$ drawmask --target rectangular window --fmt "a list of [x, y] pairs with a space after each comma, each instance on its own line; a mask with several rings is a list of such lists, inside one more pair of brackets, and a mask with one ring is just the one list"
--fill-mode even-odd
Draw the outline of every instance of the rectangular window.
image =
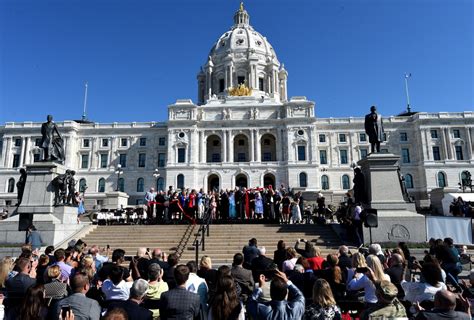
[[436, 162], [437, 161], [441, 160], [440, 151], [439, 147], [437, 146], [433, 146], [432, 148], [433, 154], [433, 158]]
[[109, 141], [109, 140], [105, 138], [103, 139], [102, 140], [102, 147], [108, 147]]
[[456, 138], [460, 138], [460, 130], [458, 129], [454, 129], [453, 132], [453, 137]]
[[160, 137], [159, 140], [159, 146], [164, 146], [165, 144], [165, 137]]
[[436, 139], [438, 138], [438, 131], [434, 129], [432, 129], [431, 131], [430, 129], [431, 138]]
[[85, 148], [89, 148], [90, 146], [90, 139], [83, 139], [83, 147]]
[[266, 162], [268, 161], [272, 161], [272, 153], [270, 152], [264, 152], [263, 154], [263, 158], [262, 160]]
[[238, 153], [237, 156], [237, 162], [246, 162], [246, 158], [245, 153]]
[[119, 163], [123, 169], [124, 168], [127, 166], [127, 155], [125, 154], [120, 154], [119, 157]]
[[128, 139], [126, 138], [121, 138], [121, 147], [126, 147], [128, 144]]
[[401, 132], [400, 135], [400, 140], [401, 142], [405, 142], [408, 141], [407, 133], [405, 132]]
[[138, 163], [138, 167], [145, 167], [146, 165], [146, 155], [145, 153], [141, 153], [139, 154]]
[[404, 148], [401, 149], [402, 153], [402, 163], [410, 163], [410, 156], [409, 149], [405, 148]]
[[87, 169], [89, 166], [89, 155], [87, 154], [82, 154], [81, 157], [81, 169]]
[[140, 137], [139, 144], [141, 146], [146, 146], [146, 138], [142, 137], [141, 139]]
[[264, 80], [263, 78], [259, 78], [259, 89], [260, 91], [264, 91]]
[[39, 153], [35, 153], [33, 156], [33, 162], [40, 162], [40, 155]]
[[246, 83], [245, 82], [245, 76], [238, 76], [237, 79], [237, 83], [238, 85]]
[[219, 93], [220, 93], [224, 92], [225, 88], [225, 83], [224, 79], [219, 79]]
[[221, 162], [220, 158], [220, 154], [218, 153], [213, 153], [211, 157], [211, 162]]
[[298, 146], [297, 151], [298, 149], [298, 161], [305, 161], [306, 159], [306, 147], [304, 146]]
[[456, 159], [459, 160], [464, 160], [463, 157], [463, 153], [462, 146], [455, 146]]
[[100, 168], [107, 168], [108, 164], [108, 154], [101, 154], [100, 157]]
[[42, 139], [40, 138], [36, 138], [35, 141], [35, 146], [40, 147], [41, 145], [41, 143]]
[[20, 142], [22, 142], [21, 138], [16, 138], [15, 141], [15, 147], [20, 147], [22, 143]]
[[16, 168], [20, 166], [20, 155], [18, 154], [14, 154], [13, 157], [13, 162], [12, 167], [15, 168]]
[[319, 142], [321, 143], [325, 143], [326, 141], [326, 135], [322, 134], [320, 134], [319, 137]]
[[185, 155], [185, 150], [187, 149], [183, 148], [178, 148], [178, 163], [184, 163], [186, 158]]
[[165, 153], [159, 153], [158, 156], [158, 167], [164, 167], [165, 165]]
[[325, 150], [321, 150], [319, 151], [320, 155], [320, 164], [327, 164], [327, 151]]
[[368, 150], [366, 149], [360, 149], [360, 155], [361, 159], [366, 159], [368, 154]]
[[346, 141], [346, 135], [344, 134], [339, 134], [339, 142], [341, 143], [345, 143]]
[[359, 136], [359, 141], [361, 142], [365, 142], [367, 141], [367, 137], [365, 133], [360, 133]]
[[346, 164], [348, 163], [347, 150], [340, 150], [340, 156], [341, 164]]

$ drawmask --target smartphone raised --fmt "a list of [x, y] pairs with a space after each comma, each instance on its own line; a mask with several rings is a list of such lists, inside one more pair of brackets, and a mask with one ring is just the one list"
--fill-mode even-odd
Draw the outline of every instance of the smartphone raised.
[[61, 315], [62, 319], [66, 319], [68, 315], [69, 315], [71, 311], [71, 307], [68, 305], [64, 306], [62, 306], [61, 309]]

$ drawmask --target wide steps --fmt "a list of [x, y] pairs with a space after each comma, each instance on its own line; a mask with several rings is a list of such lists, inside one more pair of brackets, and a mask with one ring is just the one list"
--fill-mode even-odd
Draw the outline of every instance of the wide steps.
[[[265, 246], [269, 257], [273, 257], [273, 253], [279, 240], [284, 240], [287, 246], [294, 246], [297, 239], [303, 238], [316, 243], [321, 249], [323, 255], [334, 252], [337, 247], [341, 244], [339, 239], [330, 226], [308, 225], [276, 225], [254, 224], [218, 224], [210, 226], [210, 236], [205, 239], [205, 251], [199, 250], [199, 256], [207, 255], [211, 257], [214, 265], [230, 264], [235, 253], [242, 251], [243, 246], [247, 244], [250, 238], [257, 238], [259, 246]], [[124, 249], [127, 255], [134, 255], [138, 247], [152, 248], [160, 248], [169, 253], [173, 252], [187, 229], [187, 225], [118, 225], [116, 226], [99, 226], [83, 239], [89, 246], [94, 244], [104, 247], [109, 244], [112, 250], [118, 248]], [[181, 261], [184, 262], [195, 259], [195, 254], [193, 243], [196, 237], [200, 240], [201, 236], [197, 234], [199, 226], [196, 226], [181, 257]]]

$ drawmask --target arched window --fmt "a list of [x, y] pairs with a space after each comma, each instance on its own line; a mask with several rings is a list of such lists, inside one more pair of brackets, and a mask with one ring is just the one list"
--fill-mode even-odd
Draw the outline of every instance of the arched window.
[[14, 178], [10, 178], [8, 181], [8, 187], [7, 191], [8, 193], [12, 193], [14, 192], [15, 184], [15, 180]]
[[347, 190], [351, 189], [350, 188], [350, 179], [348, 175], [343, 175], [342, 178], [342, 189]]
[[100, 178], [98, 182], [98, 192], [105, 192], [105, 180], [104, 178]]
[[321, 175], [321, 188], [324, 190], [329, 190], [329, 179], [327, 175], [323, 175], [322, 177]]
[[405, 185], [407, 189], [414, 188], [413, 182], [413, 178], [411, 174], [407, 174], [404, 176], [405, 180]]
[[139, 192], [144, 192], [144, 179], [142, 178], [138, 178], [137, 181], [137, 186], [136, 191]]
[[299, 186], [302, 187], [307, 187], [307, 174], [303, 172], [302, 171], [299, 175]]
[[87, 183], [85, 178], [81, 178], [79, 181], [79, 192], [84, 192], [87, 188]]
[[184, 188], [184, 176], [183, 174], [179, 174], [177, 177], [177, 188], [183, 190]]
[[165, 186], [165, 182], [164, 178], [161, 177], [157, 179], [157, 191], [164, 191]]
[[[468, 171], [463, 171], [461, 174], [461, 186], [467, 186], [471, 183], [470, 182], [472, 183], [472, 178], [470, 172]], [[470, 179], [471, 181], [469, 181]]]
[[447, 186], [446, 177], [446, 176], [444, 172], [440, 172], [437, 174], [438, 186], [438, 187], [443, 188]]
[[118, 191], [124, 192], [125, 188], [125, 183], [124, 178], [119, 178], [118, 181]]

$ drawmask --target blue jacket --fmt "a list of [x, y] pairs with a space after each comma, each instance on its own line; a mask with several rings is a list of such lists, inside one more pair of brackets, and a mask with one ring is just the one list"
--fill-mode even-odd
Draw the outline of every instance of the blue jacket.
[[258, 320], [298, 320], [302, 318], [305, 310], [305, 299], [301, 291], [289, 281], [288, 283], [289, 297], [293, 298], [290, 300], [276, 301], [272, 300], [268, 305], [256, 302], [262, 293], [262, 288], [256, 288], [253, 293], [248, 303], [247, 308], [253, 319]]

